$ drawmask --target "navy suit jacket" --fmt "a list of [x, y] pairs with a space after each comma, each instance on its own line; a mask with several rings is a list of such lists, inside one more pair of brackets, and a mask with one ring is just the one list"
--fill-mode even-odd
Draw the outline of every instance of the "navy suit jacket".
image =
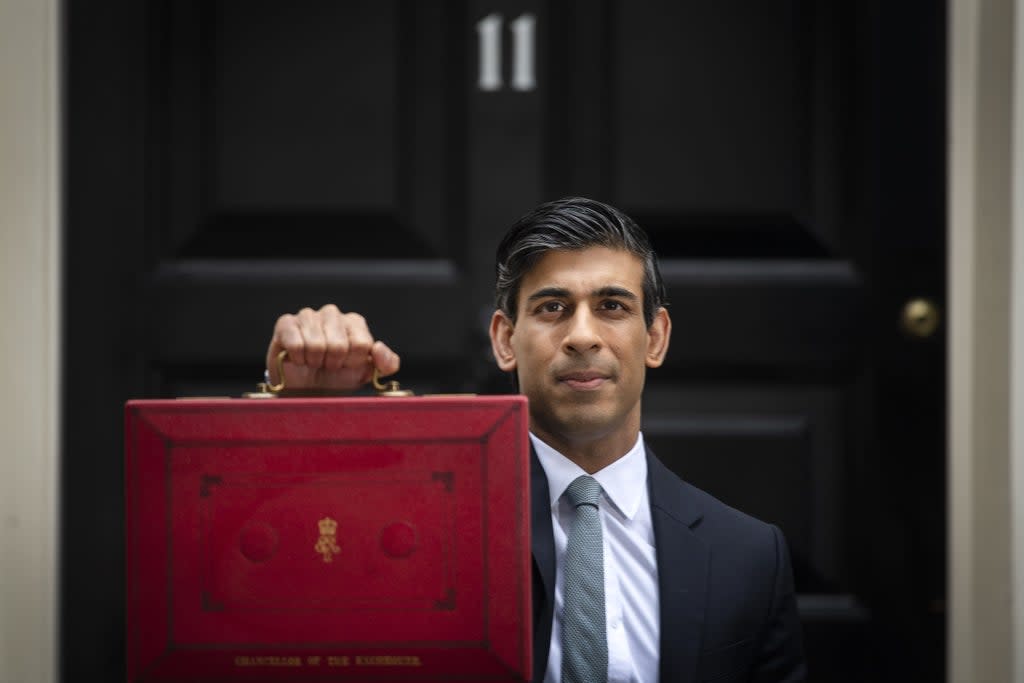
[[[741, 513], [678, 478], [647, 449], [648, 481], [658, 569], [660, 624], [660, 683], [751, 681], [760, 683], [802, 681], [805, 677], [801, 631], [795, 600], [790, 561], [784, 538], [778, 528]], [[547, 663], [552, 625], [556, 568], [549, 491], [543, 468], [531, 448], [531, 523], [533, 564], [534, 682], [542, 683]]]

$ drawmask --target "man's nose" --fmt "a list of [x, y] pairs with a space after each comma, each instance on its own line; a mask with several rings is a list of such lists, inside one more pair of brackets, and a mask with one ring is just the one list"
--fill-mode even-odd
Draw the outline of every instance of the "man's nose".
[[588, 308], [582, 306], [577, 308], [569, 322], [568, 328], [563, 343], [563, 348], [566, 352], [575, 353], [584, 353], [590, 350], [600, 348], [601, 340], [595, 316]]

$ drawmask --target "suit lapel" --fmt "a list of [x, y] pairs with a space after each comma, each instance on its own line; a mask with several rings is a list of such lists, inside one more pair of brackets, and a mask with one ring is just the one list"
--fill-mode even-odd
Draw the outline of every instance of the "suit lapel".
[[555, 583], [555, 558], [549, 489], [543, 468], [531, 447], [531, 545], [534, 562], [542, 580], [545, 596], [553, 603]]
[[693, 496], [689, 495], [684, 484], [647, 449], [648, 479], [658, 567], [660, 626], [660, 680], [686, 682], [695, 679], [705, 615], [710, 552], [707, 546], [692, 530], [702, 514]]
[[531, 488], [530, 492], [531, 508], [531, 543], [534, 578], [533, 582], [534, 662], [534, 681], [542, 681], [546, 668], [551, 636], [556, 572], [550, 497], [547, 478], [531, 444]]

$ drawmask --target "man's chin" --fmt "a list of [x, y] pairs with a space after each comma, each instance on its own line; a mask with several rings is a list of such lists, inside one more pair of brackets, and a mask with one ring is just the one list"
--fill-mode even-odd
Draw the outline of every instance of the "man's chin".
[[569, 412], [560, 411], [556, 413], [557, 424], [552, 425], [552, 430], [560, 434], [567, 440], [574, 442], [586, 442], [605, 437], [610, 433], [614, 432], [620, 421], [615, 421], [606, 409], [591, 405]]

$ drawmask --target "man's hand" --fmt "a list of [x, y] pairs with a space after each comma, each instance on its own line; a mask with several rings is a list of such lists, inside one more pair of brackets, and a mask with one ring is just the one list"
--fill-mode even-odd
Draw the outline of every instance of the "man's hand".
[[375, 366], [383, 377], [397, 372], [400, 365], [400, 358], [381, 341], [375, 341], [369, 330], [365, 319], [357, 313], [343, 314], [334, 304], [328, 304], [316, 311], [306, 307], [296, 314], [284, 314], [277, 320], [267, 353], [266, 364], [272, 385], [279, 383], [277, 356], [281, 350], [288, 350], [288, 358], [284, 365], [286, 389], [328, 389], [353, 392], [371, 379]]

